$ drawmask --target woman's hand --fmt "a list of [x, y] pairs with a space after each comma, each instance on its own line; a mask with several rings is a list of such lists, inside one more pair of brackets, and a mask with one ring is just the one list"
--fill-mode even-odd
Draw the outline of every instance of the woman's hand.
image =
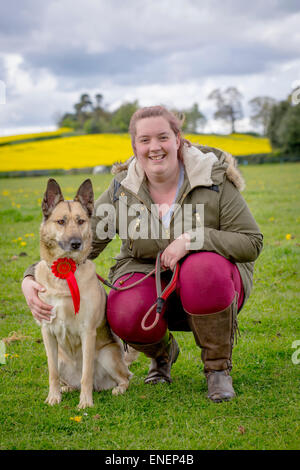
[[25, 297], [27, 303], [34, 317], [40, 322], [44, 319], [49, 321], [51, 317], [52, 306], [41, 301], [38, 296], [38, 292], [44, 292], [47, 290], [43, 286], [36, 282], [32, 276], [26, 276], [22, 283], [22, 290]]
[[163, 252], [161, 256], [161, 263], [163, 267], [169, 268], [173, 271], [177, 262], [187, 254], [189, 251], [190, 235], [185, 233], [173, 241]]

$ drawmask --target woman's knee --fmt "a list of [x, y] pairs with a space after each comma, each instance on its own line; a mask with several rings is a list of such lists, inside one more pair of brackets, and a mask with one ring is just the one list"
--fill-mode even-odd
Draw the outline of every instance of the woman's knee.
[[198, 252], [188, 256], [182, 264], [179, 277], [179, 291], [182, 304], [185, 311], [192, 314], [203, 314], [214, 313], [223, 310], [229, 306], [233, 300], [236, 292], [240, 293], [242, 286], [238, 270], [235, 265], [223, 257], [215, 253], [209, 252]]
[[[150, 344], [159, 341], [164, 335], [167, 328], [167, 324], [162, 315], [157, 325], [153, 329], [145, 331], [141, 325], [144, 316], [148, 310], [156, 301], [156, 296], [155, 283], [154, 279], [148, 278], [139, 285], [125, 291], [116, 291], [112, 290], [109, 295], [107, 301], [107, 320], [113, 332], [123, 340], [127, 342]], [[123, 286], [129, 285], [142, 278], [144, 275], [137, 272], [128, 282], [123, 284]], [[147, 325], [153, 323], [155, 316], [155, 308], [147, 320]], [[120, 278], [114, 285], [118, 285]]]

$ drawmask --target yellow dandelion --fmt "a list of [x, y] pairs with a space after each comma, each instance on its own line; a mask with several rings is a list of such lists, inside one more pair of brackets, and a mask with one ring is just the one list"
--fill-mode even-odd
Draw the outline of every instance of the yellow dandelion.
[[8, 192], [10, 191], [4, 190], [2, 192], [2, 196], [9, 196], [10, 193]]
[[16, 204], [16, 207], [19, 208], [22, 206], [20, 204]]
[[285, 238], [288, 240], [290, 240], [292, 238], [291, 234], [287, 233], [289, 234], [286, 234]]
[[17, 239], [13, 239], [12, 242], [16, 243], [18, 240]]
[[274, 217], [270, 217], [269, 220], [270, 221], [274, 221], [276, 219]]
[[74, 417], [70, 417], [70, 420], [72, 420], [76, 422], [80, 422], [82, 419], [82, 417], [80, 416], [76, 416]]
[[26, 246], [27, 244], [27, 242], [23, 241], [19, 244], [22, 246]]
[[22, 239], [22, 237], [18, 237], [18, 239], [16, 240], [21, 241]]

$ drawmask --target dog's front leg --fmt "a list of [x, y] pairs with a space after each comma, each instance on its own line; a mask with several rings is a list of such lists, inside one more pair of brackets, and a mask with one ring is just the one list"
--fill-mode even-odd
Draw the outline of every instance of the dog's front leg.
[[46, 398], [45, 403], [52, 405], [60, 403], [61, 399], [60, 385], [59, 381], [58, 362], [58, 344], [55, 336], [48, 331], [47, 327], [42, 327], [42, 334], [47, 356], [48, 363], [49, 377], [49, 391], [47, 399]]
[[82, 344], [82, 372], [81, 385], [80, 402], [78, 406], [80, 408], [93, 407], [93, 389], [94, 367], [95, 350], [96, 336], [96, 331], [88, 331], [83, 334], [81, 338]]

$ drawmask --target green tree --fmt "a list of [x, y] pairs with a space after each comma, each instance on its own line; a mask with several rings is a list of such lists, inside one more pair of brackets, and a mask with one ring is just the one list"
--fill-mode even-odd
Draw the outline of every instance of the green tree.
[[300, 154], [300, 104], [289, 107], [281, 120], [278, 130], [278, 138], [280, 145], [281, 149], [285, 152], [295, 154]]
[[183, 130], [190, 133], [194, 133], [198, 132], [199, 128], [203, 128], [206, 122], [206, 119], [203, 113], [200, 111], [197, 103], [194, 103], [191, 108], [184, 111], [183, 113], [185, 117], [184, 125], [183, 126]]
[[280, 149], [282, 144], [281, 142], [281, 138], [279, 135], [279, 130], [281, 122], [291, 105], [288, 100], [283, 100], [273, 106], [271, 110], [270, 117], [267, 129], [267, 135], [269, 138], [273, 149]]
[[102, 133], [101, 125], [99, 121], [93, 117], [91, 118], [86, 120], [84, 124], [84, 131], [88, 134]]
[[113, 132], [128, 132], [129, 125], [131, 117], [133, 114], [138, 108], [138, 101], [133, 101], [135, 102], [128, 102], [123, 104], [113, 113], [110, 125], [112, 133]]
[[91, 100], [89, 94], [85, 93], [80, 96], [80, 101], [74, 105], [75, 111], [75, 116], [80, 128], [83, 128], [85, 121], [89, 118], [91, 113], [93, 109]]
[[61, 118], [59, 122], [58, 123], [58, 127], [66, 127], [70, 128], [74, 130], [78, 130], [79, 128], [80, 127], [75, 115], [70, 113], [65, 113]]

